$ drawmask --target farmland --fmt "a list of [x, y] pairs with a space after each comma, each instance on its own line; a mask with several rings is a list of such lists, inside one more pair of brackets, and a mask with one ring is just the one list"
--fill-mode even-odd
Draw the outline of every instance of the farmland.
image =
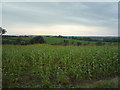
[[[80, 40], [76, 40], [67, 38], [63, 38], [51, 37], [43, 37], [43, 38], [47, 44], [57, 44], [64, 43], [64, 40], [66, 40], [70, 43], [68, 44], [74, 44], [72, 43], [76, 44], [78, 42], [84, 44], [90, 43], [88, 41]], [[16, 42], [19, 38], [19, 42], [20, 40], [23, 41], [28, 42], [34, 37], [26, 37], [22, 36], [24, 37], [3, 37], [3, 43], [4, 45], [4, 41], [9, 40], [7, 42], [11, 41], [14, 42]], [[90, 42], [91, 44], [96, 42]]]
[[81, 88], [82, 82], [86, 80], [89, 81], [99, 80], [104, 79], [110, 77], [115, 77], [115, 79], [112, 80], [110, 84], [104, 85], [100, 87], [100, 85], [96, 86], [92, 86], [95, 87], [101, 88], [106, 87], [117, 87], [116, 76], [120, 73], [118, 72], [119, 68], [118, 57], [119, 59], [118, 52], [118, 47], [117, 45], [113, 45], [95, 46], [97, 45], [75, 46], [71, 45], [67, 46], [57, 45], [55, 46], [47, 44], [34, 44], [32, 45], [3, 45], [2, 57], [2, 61], [3, 67], [2, 65], [3, 75], [3, 87], [10, 88], [16, 87], [19, 88], [51, 88], [74, 87]]
[[[36, 36], [42, 38], [43, 38], [45, 42], [43, 43], [54, 45], [72, 45], [76, 46], [77, 44], [77, 46], [82, 45], [117, 45], [120, 40], [120, 38], [118, 37], [80, 37], [70, 36], [72, 37], [68, 36]], [[34, 43], [31, 43], [31, 40], [36, 37], [34, 36], [14, 36], [4, 35], [2, 39], [2, 44], [12, 44], [17, 45], [15, 44], [20, 45], [29, 45]]]

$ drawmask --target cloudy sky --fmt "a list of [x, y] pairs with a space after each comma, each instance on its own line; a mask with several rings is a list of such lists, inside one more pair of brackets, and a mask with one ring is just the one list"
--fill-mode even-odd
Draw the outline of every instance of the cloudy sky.
[[118, 3], [116, 2], [70, 2], [24, 2], [6, 2], [2, 3], [2, 26], [8, 30], [7, 34], [12, 35], [54, 35], [73, 36], [117, 36], [118, 34]]

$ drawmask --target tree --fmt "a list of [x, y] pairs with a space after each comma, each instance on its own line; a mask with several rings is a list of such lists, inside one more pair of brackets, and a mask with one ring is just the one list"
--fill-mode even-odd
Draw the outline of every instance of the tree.
[[45, 43], [44, 39], [42, 38], [44, 37], [38, 36], [33, 38], [30, 40], [31, 45], [32, 44], [39, 43]]
[[96, 45], [99, 46], [103, 45], [102, 41], [98, 41], [97, 40]]
[[64, 45], [68, 45], [69, 43], [69, 41], [67, 40], [62, 41], [64, 42]]
[[61, 35], [59, 35], [58, 38], [63, 38], [63, 36]]
[[88, 41], [90, 41], [93, 40], [89, 37], [84, 37], [83, 40]]
[[19, 37], [15, 40], [15, 44], [21, 44], [22, 39]]
[[1, 35], [6, 33], [7, 31], [1, 27], [0, 26], [0, 31]]
[[77, 42], [77, 46], [78, 46], [83, 44], [81, 42]]

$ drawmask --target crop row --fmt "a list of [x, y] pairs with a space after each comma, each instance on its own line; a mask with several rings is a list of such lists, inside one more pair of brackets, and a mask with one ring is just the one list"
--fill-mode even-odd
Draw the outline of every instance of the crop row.
[[2, 60], [3, 64], [3, 87], [25, 87], [29, 88], [34, 87], [32, 88], [39, 87], [70, 87], [70, 85], [75, 85], [73, 84], [79, 83], [83, 80], [88, 80], [104, 78], [116, 75], [118, 74], [119, 65], [118, 60], [119, 56], [118, 55], [118, 47], [116, 46], [79, 46], [81, 47], [75, 46], [53, 46], [44, 44], [42, 45], [38, 44], [34, 45], [29, 45], [25, 46], [15, 45], [3, 45], [3, 56]]

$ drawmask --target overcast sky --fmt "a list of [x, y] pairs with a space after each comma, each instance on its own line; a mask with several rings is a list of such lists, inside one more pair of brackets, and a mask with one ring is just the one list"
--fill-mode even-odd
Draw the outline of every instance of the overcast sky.
[[20, 2], [14, 3], [16, 2], [11, 2], [9, 3], [6, 2], [2, 3], [2, 26], [8, 30], [7, 34], [12, 35], [51, 35], [78, 36], [117, 36], [118, 34], [118, 3], [116, 2], [91, 2], [60, 2], [62, 3], [58, 2], [54, 3], [55, 2], [35, 2], [37, 3], [31, 2]]

